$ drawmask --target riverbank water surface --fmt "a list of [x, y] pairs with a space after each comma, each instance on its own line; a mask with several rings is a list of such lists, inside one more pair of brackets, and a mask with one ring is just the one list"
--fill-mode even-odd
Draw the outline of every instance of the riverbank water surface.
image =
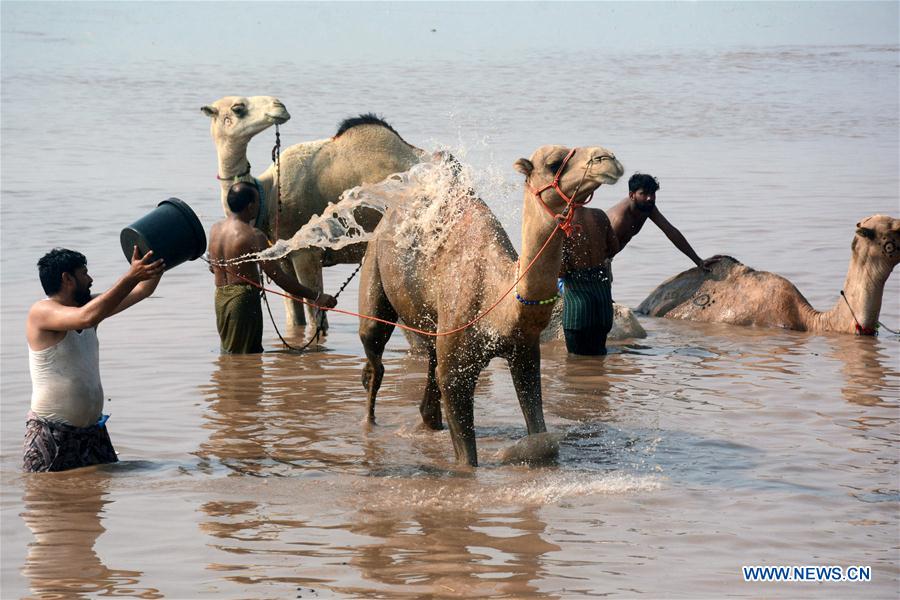
[[[671, 597], [895, 597], [900, 576], [898, 549], [900, 344], [894, 335], [867, 338], [641, 319], [649, 337], [614, 345], [606, 358], [571, 358], [560, 341], [542, 347], [544, 408], [549, 427], [563, 436], [558, 464], [539, 468], [500, 465], [494, 456], [525, 433], [507, 366], [496, 360], [483, 373], [475, 396], [480, 469], [456, 469], [448, 433], [420, 430], [417, 411], [427, 366], [396, 332], [387, 351], [376, 429], [364, 430], [363, 354], [354, 318], [337, 315], [317, 351], [300, 356], [285, 353], [268, 322], [262, 356], [219, 356], [210, 275], [200, 260], [167, 272], [155, 296], [98, 328], [110, 431], [120, 464], [46, 476], [21, 474], [21, 441], [30, 392], [23, 324], [29, 305], [42, 297], [34, 263], [53, 245], [84, 251], [98, 291], [110, 286], [126, 267], [118, 232], [171, 195], [190, 203], [207, 229], [221, 214], [215, 152], [200, 106], [230, 94], [278, 96], [293, 116], [280, 130], [285, 145], [328, 137], [342, 118], [371, 110], [382, 115], [411, 143], [430, 150], [444, 146], [483, 175], [478, 189], [518, 245], [523, 183], [511, 164], [545, 143], [606, 146], [633, 172], [648, 172], [660, 178], [659, 208], [703, 257], [721, 253], [789, 278], [818, 309], [838, 302], [857, 221], [876, 212], [898, 217], [898, 44], [778, 43], [745, 39], [690, 46], [604, 45], [604, 5], [580, 4], [581, 20], [596, 20], [596, 36], [568, 36], [569, 47], [520, 41], [474, 49], [473, 30], [442, 25], [447, 5], [433, 4], [427, 19], [410, 20], [416, 5], [371, 5], [341, 22], [342, 7], [259, 4], [260, 18], [275, 6], [310, 29], [331, 28], [336, 48], [314, 53], [280, 25], [230, 25], [213, 35], [199, 4], [3, 4], [2, 96], [2, 387], [0, 461], [3, 597], [122, 597], [162, 598], [662, 596]], [[692, 265], [650, 223], [615, 261], [614, 297], [634, 307], [662, 280]], [[868, 565], [871, 582], [803, 584], [743, 582], [742, 565]], [[369, 40], [366, 23], [393, 22], [408, 34], [408, 61], [377, 43], [366, 53], [344, 37]], [[885, 290], [882, 322], [900, 326], [900, 280], [896, 273]], [[255, 174], [268, 166], [273, 130], [252, 141], [249, 156]], [[628, 193], [624, 181], [598, 191], [591, 206], [609, 207]], [[326, 270], [327, 291], [334, 291], [354, 269], [346, 265]], [[357, 279], [338, 299], [349, 311], [356, 308]], [[547, 8], [516, 5], [550, 24]], [[465, 5], [473, 23], [485, 5]], [[282, 328], [283, 307], [273, 299], [276, 322]], [[238, 5], [220, 5], [236, 19]]]

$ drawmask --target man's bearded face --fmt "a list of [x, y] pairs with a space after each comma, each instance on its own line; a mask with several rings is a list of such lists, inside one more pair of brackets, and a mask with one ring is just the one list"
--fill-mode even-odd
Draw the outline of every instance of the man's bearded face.
[[91, 294], [90, 290], [93, 281], [89, 274], [88, 274], [86, 266], [77, 268], [73, 275], [76, 282], [76, 288], [74, 294], [74, 298], [78, 306], [83, 306], [91, 300]]
[[643, 213], [651, 213], [655, 207], [656, 192], [645, 192], [642, 188], [636, 191], [631, 193], [631, 195], [635, 203], [636, 208]]

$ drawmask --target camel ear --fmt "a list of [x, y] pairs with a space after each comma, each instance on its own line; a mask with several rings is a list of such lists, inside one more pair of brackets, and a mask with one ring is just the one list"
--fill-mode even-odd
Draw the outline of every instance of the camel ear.
[[869, 228], [857, 226], [856, 234], [862, 237], [872, 240], [876, 237], [874, 230]]
[[218, 114], [218, 110], [211, 105], [206, 105], [200, 108], [202, 112], [209, 117], [213, 117]]
[[533, 172], [534, 168], [533, 164], [529, 159], [521, 158], [513, 163], [515, 170], [523, 174], [527, 177]]

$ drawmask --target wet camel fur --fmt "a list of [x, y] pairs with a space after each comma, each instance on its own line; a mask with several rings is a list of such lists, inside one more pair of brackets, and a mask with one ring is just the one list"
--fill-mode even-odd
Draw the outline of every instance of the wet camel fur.
[[[435, 250], [424, 253], [418, 245], [402, 244], [398, 232], [406, 216], [401, 208], [389, 210], [368, 247], [360, 281], [360, 312], [394, 322], [400, 317], [407, 324], [430, 331], [447, 332], [471, 321], [505, 294], [517, 277], [536, 256], [557, 227], [557, 220], [547, 212], [563, 213], [567, 205], [556, 189], [546, 189], [537, 197], [535, 192], [553, 181], [557, 171], [563, 167], [558, 187], [577, 203], [585, 201], [599, 185], [616, 183], [624, 168], [608, 150], [599, 147], [577, 148], [567, 164], [568, 147], [544, 146], [535, 151], [530, 160], [521, 158], [514, 165], [525, 177], [522, 228], [522, 256], [518, 257], [506, 233], [485, 202], [470, 194], [458, 219], [444, 227], [443, 240]], [[448, 422], [457, 462], [474, 466], [478, 465], [473, 412], [474, 392], [479, 373], [493, 357], [506, 357], [529, 435], [547, 432], [542, 409], [539, 336], [549, 321], [553, 303], [524, 304], [511, 293], [489, 314], [474, 325], [453, 334], [427, 338], [429, 362], [428, 379], [419, 411], [426, 427], [442, 429], [442, 408]], [[514, 290], [524, 299], [537, 301], [553, 298], [557, 292], [557, 276], [561, 263], [564, 234], [558, 231]], [[366, 420], [373, 425], [376, 396], [384, 374], [382, 354], [395, 326], [362, 318], [359, 332], [367, 358], [362, 381], [368, 391]]]

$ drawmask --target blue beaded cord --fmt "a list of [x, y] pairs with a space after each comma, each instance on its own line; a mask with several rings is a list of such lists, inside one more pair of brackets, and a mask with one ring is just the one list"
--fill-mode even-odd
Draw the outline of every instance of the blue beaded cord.
[[553, 303], [560, 298], [559, 294], [555, 294], [555, 295], [549, 298], [541, 300], [528, 300], [524, 298], [516, 291], [515, 297], [519, 302], [525, 305], [544, 305]]

